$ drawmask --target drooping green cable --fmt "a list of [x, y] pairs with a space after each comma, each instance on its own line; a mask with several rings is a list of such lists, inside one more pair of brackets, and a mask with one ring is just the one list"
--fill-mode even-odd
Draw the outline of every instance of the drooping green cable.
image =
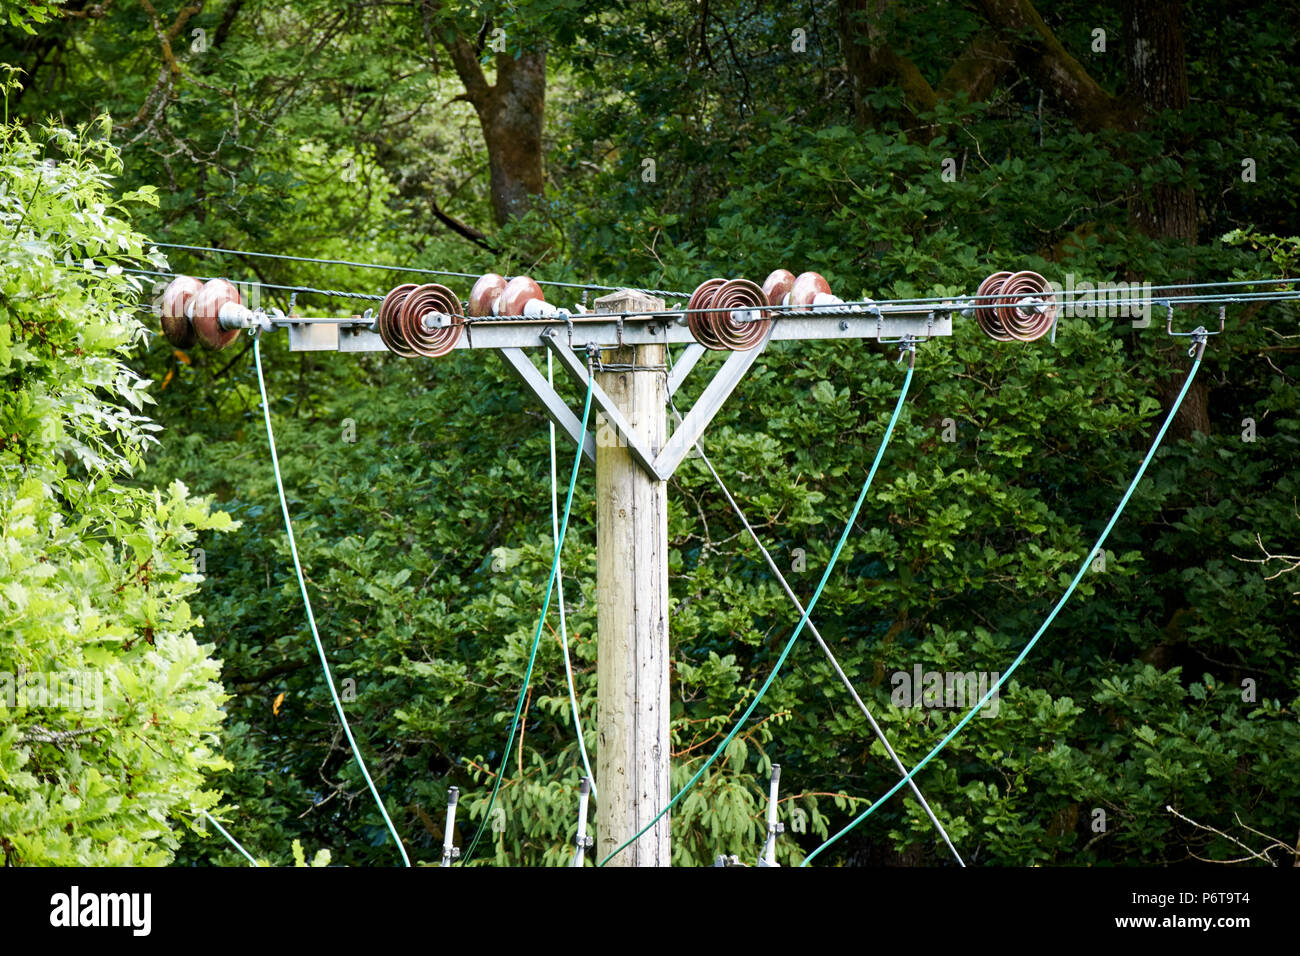
[[[461, 865], [467, 864], [490, 821], [492, 811], [506, 768], [530, 683], [544, 623], [548, 612], [550, 599], [554, 587], [564, 539], [567, 530], [575, 487], [584, 447], [583, 443], [578, 441], [563, 514], [543, 603], [534, 636], [523, 684], [520, 690], [507, 741], [502, 756], [502, 760], [483, 820], [461, 861]], [[594, 378], [589, 371], [587, 390], [579, 435], [585, 435], [592, 401]]]
[[817, 587], [807, 605], [792, 635], [786, 643], [771, 672], [760, 688], [756, 696], [718, 747], [693, 776], [659, 813], [635, 834], [608, 854], [598, 865], [602, 867], [625, 848], [633, 843], [658, 822], [697, 782], [722, 753], [746, 722], [771, 686], [805, 626], [833, 570], [857, 518], [889, 442], [907, 396], [913, 372], [910, 362], [895, 408], [886, 428], [876, 455], [839, 540]]
[[[595, 777], [592, 771], [585, 743], [568, 640], [562, 566], [557, 566], [556, 591], [560, 638], [564, 661], [571, 711], [581, 759], [593, 798], [598, 796]], [[549, 423], [549, 453], [551, 496], [551, 509], [553, 537], [558, 539], [559, 515], [556, 461], [556, 427], [553, 421]], [[547, 368], [548, 384], [553, 385], [553, 352], [547, 351]]]
[[227, 832], [215, 818], [206, 810], [200, 809], [199, 811], [249, 862], [253, 867], [259, 867], [260, 865], [239, 843], [231, 834]]
[[269, 405], [260, 356], [260, 333], [254, 336], [254, 356], [274, 474], [295, 569], [309, 624], [332, 700], [357, 764], [372, 794], [389, 832], [396, 842], [405, 866], [410, 867], [411, 862], [371, 778], [352, 733], [333, 680], [328, 661], [319, 635], [297, 549], [280, 470], [269, 410]]
[[867, 818], [901, 788], [951, 741], [1012, 675], [1036, 644], [1071, 596], [1122, 513], [1160, 445], [1190, 386], [1201, 364], [1201, 356], [1199, 351], [1180, 392], [1129, 486], [1095, 544], [1086, 556], [1070, 585], [1037, 631], [1000, 678], [941, 741], [902, 779], [842, 829], [809, 854], [800, 865], [805, 866]]

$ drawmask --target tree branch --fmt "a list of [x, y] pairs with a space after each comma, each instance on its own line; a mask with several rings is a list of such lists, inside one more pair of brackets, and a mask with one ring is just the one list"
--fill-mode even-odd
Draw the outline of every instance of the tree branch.
[[1065, 111], [1082, 129], [1129, 128], [1136, 120], [1123, 105], [1096, 82], [1078, 60], [1068, 53], [1038, 13], [1031, 0], [980, 0], [980, 5], [990, 23], [1002, 32], [1016, 59], [1031, 76], [1058, 101]]
[[498, 250], [488, 241], [486, 235], [449, 215], [440, 209], [436, 201], [430, 196], [430, 204], [433, 215], [441, 222], [457, 234], [489, 252], [496, 254]]
[[458, 76], [465, 88], [464, 98], [482, 115], [489, 107], [495, 90], [487, 81], [474, 49], [461, 33], [440, 22], [443, 10], [439, 0], [423, 0], [422, 11], [428, 33], [437, 38], [448, 52]]

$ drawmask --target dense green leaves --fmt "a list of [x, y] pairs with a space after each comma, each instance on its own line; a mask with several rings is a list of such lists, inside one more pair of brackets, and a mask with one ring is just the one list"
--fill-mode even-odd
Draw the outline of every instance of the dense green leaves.
[[220, 794], [209, 788], [211, 772], [226, 768], [217, 736], [222, 702], [218, 663], [192, 633], [202, 623], [188, 603], [200, 583], [192, 553], [199, 533], [235, 528], [226, 511], [212, 511], [176, 478], [154, 491], [135, 486], [157, 427], [143, 412], [149, 386], [126, 363], [145, 333], [133, 311], [140, 285], [122, 273], [122, 263], [146, 256], [144, 240], [121, 219], [124, 210], [153, 197], [143, 190], [114, 203], [109, 194], [116, 155], [95, 129], [44, 129], [34, 138], [21, 128], [6, 125], [0, 133], [0, 298], [4, 302], [0, 338], [0, 706], [0, 843], [7, 865], [143, 865], [169, 862], [199, 809], [215, 808]]

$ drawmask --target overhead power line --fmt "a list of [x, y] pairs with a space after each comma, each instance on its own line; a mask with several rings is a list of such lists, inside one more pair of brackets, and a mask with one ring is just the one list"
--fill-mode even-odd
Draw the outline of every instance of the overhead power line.
[[[255, 251], [229, 249], [158, 242], [151, 244], [160, 247], [215, 254], [257, 257], [278, 260], [399, 272], [477, 279], [480, 274], [454, 271], [346, 260], [296, 256]], [[582, 290], [620, 291], [628, 287], [537, 279], [538, 284]], [[638, 288], [633, 291], [664, 297], [689, 298], [691, 293], [669, 290], [647, 289]]]

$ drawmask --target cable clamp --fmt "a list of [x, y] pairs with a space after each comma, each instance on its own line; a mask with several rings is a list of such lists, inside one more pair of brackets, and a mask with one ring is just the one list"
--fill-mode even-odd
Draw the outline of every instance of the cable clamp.
[[909, 333], [897, 339], [886, 339], [882, 338], [877, 341], [884, 343], [897, 343], [900, 351], [898, 362], [902, 363], [905, 353], [908, 360], [909, 368], [914, 368], [914, 363], [917, 343], [917, 339]]
[[1199, 360], [1203, 355], [1209, 337], [1220, 334], [1224, 331], [1226, 320], [1226, 305], [1220, 305], [1219, 314], [1219, 327], [1217, 331], [1210, 331], [1203, 326], [1199, 326], [1190, 332], [1174, 332], [1172, 328], [1173, 316], [1173, 307], [1170, 299], [1158, 300], [1156, 304], [1164, 305], [1167, 309], [1166, 333], [1172, 337], [1191, 337], [1192, 343], [1187, 354]]

